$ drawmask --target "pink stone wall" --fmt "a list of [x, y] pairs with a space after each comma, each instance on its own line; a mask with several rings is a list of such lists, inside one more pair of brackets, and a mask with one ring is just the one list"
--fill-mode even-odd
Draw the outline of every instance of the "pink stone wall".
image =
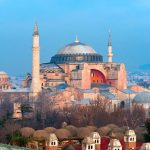
[[82, 83], [81, 88], [84, 89], [90, 89], [91, 87], [91, 70], [89, 68], [88, 64], [84, 64], [84, 70], [82, 72]]
[[127, 87], [127, 83], [126, 70], [124, 64], [121, 64], [120, 66], [120, 70], [118, 72], [118, 83], [117, 88], [120, 90], [126, 89]]
[[[110, 63], [112, 64], [104, 63], [92, 63], [86, 64], [88, 63], [82, 64], [75, 64], [71, 63], [69, 64], [60, 64], [60, 67], [65, 70], [63, 71], [67, 74], [55, 73], [46, 73], [47, 80], [48, 79], [60, 79], [66, 81], [67, 84], [76, 88], [89, 89], [91, 88], [91, 84], [94, 84], [94, 82], [98, 81], [99, 84], [104, 83], [110, 84], [111, 86], [115, 87], [120, 90], [125, 89], [126, 89], [127, 83], [126, 74], [126, 70], [124, 64]], [[46, 81], [44, 78], [44, 73], [41, 73], [41, 83], [44, 87], [46, 85]], [[77, 69], [75, 68], [79, 65], [80, 65], [80, 69], [75, 72], [72, 72], [72, 70]], [[55, 84], [48, 86], [54, 86], [62, 83], [59, 82], [57, 84], [55, 81]], [[92, 73], [94, 73], [94, 77], [92, 77]], [[79, 76], [76, 78], [75, 80], [75, 76]], [[94, 70], [96, 72], [91, 72]], [[25, 81], [24, 84], [25, 85], [26, 85]], [[26, 82], [28, 82], [27, 80]]]

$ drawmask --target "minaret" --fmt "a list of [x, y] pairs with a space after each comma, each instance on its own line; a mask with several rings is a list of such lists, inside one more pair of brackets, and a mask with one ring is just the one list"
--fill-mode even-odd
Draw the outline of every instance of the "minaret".
[[79, 40], [77, 34], [76, 36], [75, 43], [79, 43]]
[[31, 91], [31, 95], [32, 97], [36, 97], [41, 90], [40, 75], [40, 51], [39, 40], [39, 36], [38, 27], [36, 23], [35, 23], [34, 27], [33, 40], [32, 55], [32, 76]]
[[108, 63], [112, 63], [112, 59], [113, 55], [112, 50], [112, 44], [110, 30], [109, 32], [108, 45]]

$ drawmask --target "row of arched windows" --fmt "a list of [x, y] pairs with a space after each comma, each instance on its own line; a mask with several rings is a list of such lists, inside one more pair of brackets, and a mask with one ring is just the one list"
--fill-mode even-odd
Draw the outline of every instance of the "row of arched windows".
[[70, 56], [64, 55], [59, 56], [55, 55], [53, 58], [52, 56], [51, 63], [57, 63], [55, 64], [59, 63], [70, 62], [76, 61], [80, 61], [95, 62], [102, 62], [103, 60], [102, 56], [96, 55], [80, 55], [82, 56], [78, 55], [80, 56], [76, 55], [78, 56], [74, 55]]

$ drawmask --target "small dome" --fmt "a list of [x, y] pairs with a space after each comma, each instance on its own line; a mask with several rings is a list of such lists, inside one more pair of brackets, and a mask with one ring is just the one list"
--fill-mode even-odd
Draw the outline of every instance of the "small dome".
[[150, 150], [150, 143], [145, 143], [141, 146], [140, 150]]
[[136, 135], [134, 130], [128, 130], [125, 132], [125, 136], [135, 136]]
[[122, 146], [119, 140], [115, 139], [111, 139], [109, 145], [107, 146], [112, 147], [122, 147]]
[[79, 42], [76, 42], [69, 44], [63, 48], [59, 50], [57, 54], [96, 54], [96, 51], [91, 47], [85, 44]]
[[90, 135], [91, 138], [94, 139], [100, 139], [100, 136], [98, 132], [92, 132]]
[[7, 73], [3, 71], [0, 71], [0, 75], [7, 75]]
[[58, 142], [58, 139], [54, 133], [50, 133], [48, 137], [48, 138], [50, 141], [54, 141], [57, 140]]
[[3, 78], [8, 78], [8, 74], [6, 72], [2, 71], [0, 71], [0, 77]]
[[137, 94], [133, 100], [133, 103], [137, 103], [142, 104], [147, 103], [145, 104], [150, 103], [150, 92], [142, 92], [138, 94]]
[[92, 138], [90, 137], [85, 137], [83, 141], [83, 144], [94, 144], [94, 142]]

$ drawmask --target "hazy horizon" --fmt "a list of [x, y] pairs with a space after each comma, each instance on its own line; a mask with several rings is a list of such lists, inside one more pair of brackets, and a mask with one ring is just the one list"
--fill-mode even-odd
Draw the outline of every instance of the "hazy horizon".
[[150, 0], [128, 0], [124, 1], [114, 0], [113, 1], [107, 0], [96, 0], [91, 2], [90, 0], [78, 0], [74, 1], [66, 0], [53, 0], [49, 1], [35, 0], [28, 1], [22, 0], [15, 0], [15, 2], [10, 0], [0, 0], [0, 70], [5, 71], [11, 75], [25, 74], [27, 72], [31, 72], [32, 52], [32, 37], [34, 22], [37, 21], [39, 27], [40, 37], [41, 59], [41, 63], [49, 62], [51, 57], [61, 48], [70, 43], [74, 42], [76, 34], [78, 36], [80, 41], [91, 46], [100, 54], [104, 56], [104, 61], [107, 61], [107, 51], [108, 31], [111, 30], [114, 58], [112, 59], [116, 62], [120, 62], [126, 65], [127, 70], [134, 71], [139, 69], [139, 66], [150, 63], [149, 57], [150, 55], [149, 47], [150, 41]]

